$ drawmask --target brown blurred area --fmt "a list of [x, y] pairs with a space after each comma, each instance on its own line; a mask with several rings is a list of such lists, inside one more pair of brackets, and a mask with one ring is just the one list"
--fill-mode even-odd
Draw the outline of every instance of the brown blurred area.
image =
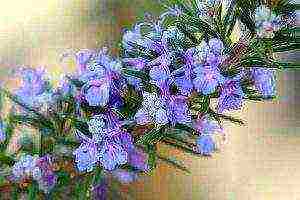
[[[248, 126], [240, 127], [230, 124], [225, 124], [225, 129], [229, 136], [228, 143], [220, 151], [209, 158], [198, 158], [183, 154], [175, 150], [161, 147], [161, 151], [182, 159], [191, 170], [192, 174], [184, 174], [163, 164], [149, 177], [143, 177], [140, 181], [129, 186], [134, 192], [135, 199], [142, 200], [293, 200], [300, 199], [300, 134], [300, 104], [299, 100], [300, 84], [300, 70], [289, 70], [278, 75], [278, 90], [279, 99], [272, 102], [257, 103], [253, 102], [247, 102], [243, 110], [233, 114], [246, 120]], [[9, 70], [19, 66], [44, 66], [50, 74], [57, 77], [65, 71], [75, 69], [72, 63], [63, 63], [59, 61], [59, 56], [68, 49], [98, 48], [104, 45], [111, 47], [113, 54], [117, 55], [117, 43], [120, 39], [122, 28], [128, 27], [143, 16], [146, 11], [156, 14], [159, 10], [159, 6], [156, 1], [136, 0], [46, 0], [42, 1], [30, 0], [12, 0], [1, 3], [0, 16], [0, 80], [4, 81], [10, 78]], [[10, 82], [11, 87], [16, 83]], [[299, 56], [293, 56], [297, 60]]]

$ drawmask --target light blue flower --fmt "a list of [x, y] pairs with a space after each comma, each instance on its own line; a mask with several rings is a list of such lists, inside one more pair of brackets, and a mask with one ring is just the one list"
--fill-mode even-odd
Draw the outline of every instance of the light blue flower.
[[256, 68], [252, 68], [251, 72], [253, 77], [255, 87], [260, 93], [263, 97], [272, 97], [276, 95], [276, 84], [275, 75], [276, 71], [273, 69], [269, 69], [257, 67]]
[[196, 76], [193, 81], [193, 83], [197, 91], [203, 93], [201, 94], [207, 95], [213, 93], [220, 84], [223, 83], [224, 79], [224, 78], [220, 73], [219, 69], [215, 67], [198, 65], [194, 70]]
[[0, 143], [4, 142], [6, 140], [6, 136], [5, 127], [2, 121], [0, 121]]
[[225, 81], [225, 82], [222, 86], [221, 90], [221, 94], [218, 100], [218, 104], [217, 108], [218, 112], [222, 112], [225, 110], [240, 110], [243, 104], [243, 99], [245, 95], [240, 84], [240, 81], [238, 80], [233, 79], [229, 79]]
[[101, 150], [99, 153], [99, 161], [101, 164], [105, 169], [110, 171], [115, 169], [118, 165], [121, 165], [126, 164], [128, 159], [128, 155], [124, 148], [122, 146], [119, 141], [113, 141], [109, 139], [106, 142], [105, 140], [103, 146], [102, 144]]
[[220, 125], [219, 123], [214, 120], [210, 119], [208, 115], [205, 115], [199, 119], [196, 120], [194, 124], [195, 129], [201, 134], [214, 134], [216, 132], [223, 133], [223, 129]]
[[90, 106], [104, 106], [108, 103], [109, 99], [109, 94], [110, 86], [109, 82], [104, 79], [103, 81], [91, 81], [86, 84], [82, 89], [82, 91], [84, 95], [86, 100]]
[[215, 142], [214, 142], [213, 138], [209, 135], [200, 135], [197, 139], [196, 144], [197, 142], [197, 149], [198, 153], [202, 154], [203, 155], [207, 156], [211, 155], [211, 154], [216, 148]]
[[79, 171], [81, 172], [85, 171], [89, 172], [93, 170], [95, 166], [98, 161], [99, 157], [98, 147], [96, 143], [91, 139], [87, 137], [83, 134], [78, 131], [77, 132], [77, 136], [82, 142], [78, 148], [73, 152], [73, 155], [75, 155], [75, 162]]
[[138, 178], [138, 177], [137, 173], [133, 172], [130, 172], [126, 170], [122, 169], [119, 169], [112, 171], [113, 178], [114, 176], [120, 183], [124, 184], [128, 184], [133, 182], [137, 180]]

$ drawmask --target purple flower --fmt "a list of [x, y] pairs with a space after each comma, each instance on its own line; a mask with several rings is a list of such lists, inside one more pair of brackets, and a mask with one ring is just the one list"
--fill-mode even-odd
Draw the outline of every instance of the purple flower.
[[154, 42], [150, 39], [142, 36], [141, 31], [140, 29], [143, 24], [136, 24], [133, 29], [134, 30], [127, 30], [123, 36], [122, 41], [122, 45], [124, 49], [128, 51], [132, 51], [135, 50], [136, 46], [140, 46], [145, 48], [146, 49], [152, 49], [153, 45], [154, 47]]
[[245, 95], [240, 85], [240, 81], [239, 80], [229, 79], [223, 84], [221, 90], [221, 94], [218, 100], [218, 104], [217, 108], [218, 112], [222, 112], [225, 110], [237, 110], [241, 108], [242, 107], [243, 99]]
[[194, 86], [192, 80], [185, 76], [179, 78], [178, 77], [175, 81], [178, 88], [180, 92], [180, 94], [187, 96], [191, 94]]
[[138, 179], [138, 175], [134, 172], [130, 172], [122, 169], [119, 169], [112, 171], [113, 178], [114, 176], [119, 182], [123, 184], [127, 184], [137, 180]]
[[108, 103], [109, 99], [109, 82], [104, 79], [105, 80], [99, 81], [91, 81], [86, 84], [82, 89], [82, 91], [86, 99], [90, 106], [104, 106]]
[[107, 200], [108, 186], [107, 180], [104, 177], [97, 185], [93, 186], [92, 192], [92, 196], [93, 200]]
[[219, 69], [215, 67], [198, 65], [194, 70], [196, 74], [196, 78], [193, 81], [195, 87], [197, 91], [202, 93], [205, 95], [215, 92], [217, 86], [221, 84], [224, 80], [224, 78], [220, 73]]
[[275, 70], [263, 68], [256, 67], [251, 69], [251, 71], [254, 82], [254, 84], [256, 88], [261, 94], [262, 96], [267, 97], [275, 96], [276, 95], [276, 91]]
[[100, 115], [94, 116], [88, 123], [89, 127], [89, 131], [93, 134], [92, 140], [82, 134], [79, 134], [79, 138], [82, 142], [79, 148], [75, 150], [74, 154], [76, 158], [77, 167], [81, 171], [88, 170], [90, 172], [98, 161], [102, 165], [104, 169], [111, 171], [115, 169], [117, 166], [125, 164], [128, 162], [128, 150], [127, 145], [128, 140], [123, 140], [122, 137], [131, 137], [128, 133], [124, 132], [120, 129], [120, 123], [114, 114], [110, 112]]
[[121, 60], [123, 61], [123, 62], [132, 67], [135, 69], [140, 70], [144, 69], [144, 68], [146, 65], [147, 61], [143, 58], [125, 58]]
[[0, 121], [0, 143], [4, 142], [6, 140], [6, 136], [5, 129], [4, 125], [2, 121]]
[[169, 96], [166, 102], [167, 112], [168, 118], [170, 123], [174, 125], [177, 123], [180, 123], [185, 124], [191, 122], [191, 115], [190, 115], [187, 103], [187, 101], [186, 97], [182, 96], [178, 96], [172, 95], [173, 96]]
[[213, 139], [210, 135], [200, 135], [197, 139], [196, 144], [197, 142], [197, 149], [196, 147], [197, 152], [203, 155], [209, 156], [216, 148], [215, 143]]
[[78, 73], [81, 74], [85, 72], [86, 70], [86, 66], [88, 62], [92, 57], [94, 53], [93, 51], [87, 49], [83, 49], [76, 53], [75, 57], [78, 68]]
[[220, 39], [214, 38], [213, 38], [209, 40], [208, 44], [210, 48], [210, 50], [213, 54], [217, 55], [221, 55], [222, 52], [224, 47], [223, 43]]
[[217, 68], [220, 64], [221, 62], [221, 58], [220, 56], [215, 54], [211, 52], [207, 54], [206, 61], [207, 65]]
[[53, 171], [51, 165], [52, 165], [50, 157], [47, 155], [37, 159], [36, 164], [36, 170], [37, 168], [40, 172], [38, 176], [37, 175], [33, 175], [33, 176], [38, 183], [41, 190], [42, 190], [46, 193], [49, 193], [50, 191], [55, 185], [57, 181], [57, 177]]
[[114, 136], [114, 137], [106, 139], [101, 146], [101, 149], [99, 153], [99, 161], [101, 164], [105, 169], [110, 171], [115, 169], [118, 165], [122, 165], [127, 163], [128, 158], [128, 154], [127, 153], [123, 147], [121, 142], [120, 141], [119, 136]]
[[78, 170], [82, 172], [82, 171], [86, 171], [88, 172], [92, 171], [94, 167], [98, 160], [99, 156], [98, 147], [96, 143], [91, 139], [87, 137], [83, 134], [78, 131], [77, 134], [78, 139], [82, 141], [81, 145], [72, 153], [75, 155], [75, 161], [77, 165]]
[[118, 60], [111, 59], [108, 54], [108, 50], [105, 48], [103, 48], [99, 51], [94, 53], [85, 64], [86, 68], [83, 72], [77, 76], [79, 80], [85, 83], [81, 90], [86, 100], [90, 106], [106, 106], [109, 102], [111, 106], [119, 107], [123, 103], [120, 92], [124, 88], [125, 80], [121, 75], [121, 62]]
[[161, 98], [159, 98], [157, 94], [153, 93], [144, 92], [143, 95], [143, 99], [142, 106], [138, 111], [135, 116], [135, 119], [138, 124], [142, 125], [146, 124], [150, 122], [154, 122], [160, 124], [164, 124], [168, 123], [168, 120], [167, 113], [164, 106], [163, 101]]
[[152, 68], [149, 73], [151, 80], [150, 82], [154, 84], [158, 87], [160, 88], [163, 93], [168, 93], [169, 91], [169, 85], [171, 84], [172, 80], [170, 71], [168, 67], [168, 66], [159, 65], [152, 67]]
[[37, 156], [26, 155], [22, 155], [19, 160], [20, 161], [16, 162], [12, 168], [12, 175], [13, 179], [19, 181], [27, 177], [30, 177], [36, 165]]
[[44, 79], [44, 70], [42, 69], [24, 68], [20, 71], [22, 78], [22, 84], [20, 88], [16, 91], [16, 95], [20, 98], [21, 101], [31, 106], [35, 106], [36, 107], [40, 106], [41, 105], [39, 104], [44, 102], [39, 102], [39, 98], [41, 101], [45, 95], [47, 91], [48, 82]]
[[211, 120], [207, 115], [205, 115], [201, 118], [196, 120], [194, 126], [197, 131], [202, 134], [214, 134], [212, 133], [218, 132], [223, 133], [223, 129], [215, 120]]
[[64, 78], [59, 82], [59, 84], [58, 89], [60, 93], [64, 96], [71, 95], [75, 95], [76, 90], [75, 89], [74, 85], [71, 84], [70, 81], [69, 81]]
[[146, 153], [145, 153], [141, 150], [136, 148], [133, 143], [133, 139], [130, 134], [126, 133], [128, 134], [124, 134], [121, 136], [121, 140], [123, 144], [123, 146], [126, 150], [128, 153], [128, 164], [129, 164], [138, 170], [142, 171], [146, 171], [150, 168], [149, 167], [147, 163], [148, 158]]

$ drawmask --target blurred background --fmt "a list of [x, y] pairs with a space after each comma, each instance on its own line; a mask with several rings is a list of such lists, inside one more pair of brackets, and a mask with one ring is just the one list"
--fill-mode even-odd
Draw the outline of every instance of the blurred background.
[[[279, 74], [278, 79], [278, 99], [271, 102], [257, 103], [247, 102], [242, 112], [233, 113], [247, 121], [247, 126], [241, 127], [230, 124], [225, 124], [225, 129], [229, 136], [228, 142], [220, 151], [209, 158], [198, 158], [183, 154], [175, 150], [161, 146], [161, 151], [167, 154], [171, 154], [183, 160], [192, 171], [192, 175], [184, 174], [163, 164], [149, 177], [145, 177], [128, 187], [133, 191], [135, 199], [140, 200], [258, 200], [295, 200], [300, 199], [300, 141], [300, 70], [288, 70]], [[160, 12], [160, 7], [156, 0], [19, 0], [10, 0], [1, 2], [0, 13], [0, 80], [13, 88], [15, 83], [9, 81], [11, 70], [20, 66], [45, 67], [54, 80], [59, 78], [62, 73], [74, 69], [74, 64], [70, 61], [61, 62], [60, 57], [64, 52], [88, 48], [98, 48], [104, 45], [110, 47], [112, 54], [116, 55], [121, 33], [124, 28], [130, 28], [132, 24], [143, 18], [146, 11], [155, 15]], [[289, 53], [282, 56], [286, 59], [298, 60], [299, 53]]]

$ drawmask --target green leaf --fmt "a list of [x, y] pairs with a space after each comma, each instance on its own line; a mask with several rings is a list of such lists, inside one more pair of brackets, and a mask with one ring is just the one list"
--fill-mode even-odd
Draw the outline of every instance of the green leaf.
[[195, 156], [199, 156], [199, 153], [195, 151], [195, 150], [190, 147], [188, 147], [184, 145], [178, 143], [178, 142], [165, 139], [164, 141], [163, 139], [163, 143], [165, 143], [167, 145], [182, 151], [186, 153], [188, 153]]
[[213, 118], [214, 118], [218, 121], [220, 122], [222, 119], [225, 120], [229, 121], [233, 123], [235, 123], [239, 125], [245, 125], [245, 122], [242, 120], [237, 118], [231, 117], [233, 116], [228, 116], [223, 114], [217, 113], [210, 109], [209, 114], [211, 114]]
[[156, 147], [153, 145], [147, 145], [146, 150], [146, 151], [148, 154], [148, 163], [149, 167], [151, 170], [155, 168], [156, 166], [157, 157], [156, 154]]
[[78, 79], [68, 76], [65, 77], [70, 81], [71, 85], [72, 83], [75, 87], [80, 88], [84, 86], [82, 85], [86, 84]]
[[164, 134], [165, 126], [159, 126], [157, 127], [156, 127], [151, 130], [143, 135], [138, 139], [136, 143], [139, 145], [146, 144], [155, 144], [161, 140], [161, 139], [165, 137], [165, 132]]
[[2, 152], [4, 153], [0, 153], [0, 162], [1, 160], [0, 164], [7, 164], [11, 166], [12, 165], [16, 162], [15, 161], [11, 156], [7, 155], [5, 154], [7, 153]]
[[165, 157], [161, 155], [157, 155], [157, 158], [162, 161], [169, 165], [174, 167], [175, 168], [179, 169], [187, 173], [191, 173], [188, 169], [188, 168], [184, 166], [184, 165], [174, 158], [169, 157]]
[[144, 81], [147, 81], [147, 83], [150, 79], [149, 75], [146, 73], [139, 70], [136, 70], [127, 68], [123, 68], [122, 71], [125, 75], [131, 76], [134, 77], [139, 78]]
[[38, 199], [38, 195], [39, 191], [38, 184], [34, 181], [29, 185], [28, 190], [28, 199], [30, 200], [34, 200]]

